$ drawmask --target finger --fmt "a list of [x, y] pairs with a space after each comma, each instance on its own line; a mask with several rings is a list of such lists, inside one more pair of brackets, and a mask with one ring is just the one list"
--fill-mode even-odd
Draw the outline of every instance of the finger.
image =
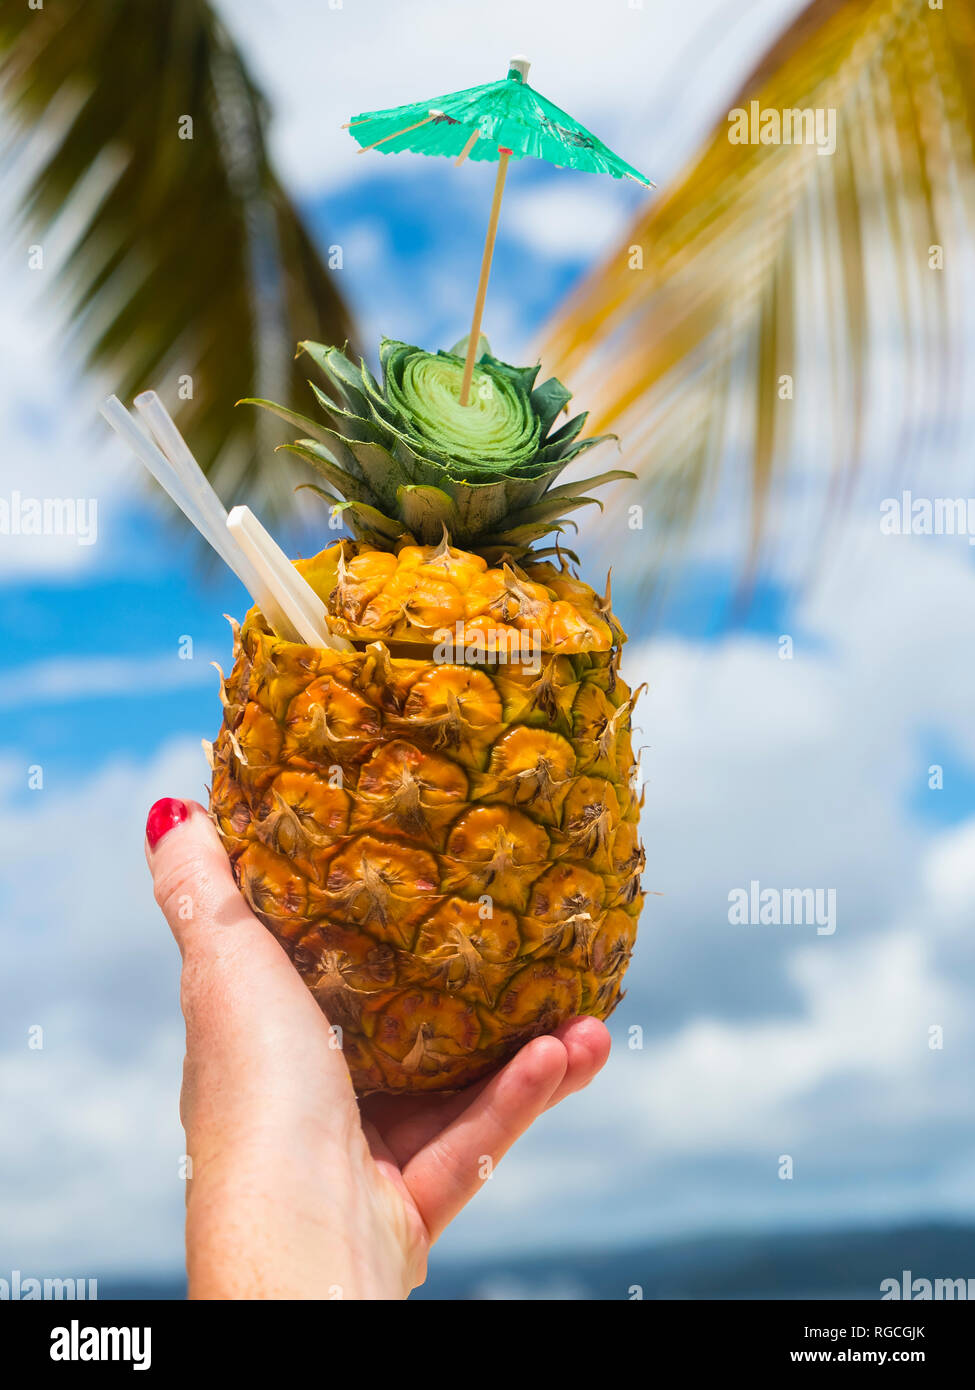
[[506, 1151], [543, 1111], [565, 1076], [569, 1058], [565, 1045], [553, 1036], [541, 1036], [528, 1043], [503, 1069], [492, 1078], [471, 1104], [411, 1159], [402, 1172], [404, 1179], [433, 1240], [478, 1191]]
[[[412, 1096], [376, 1095], [366, 1097], [360, 1104], [363, 1114], [376, 1127], [388, 1149], [403, 1166], [455, 1118], [469, 1107], [490, 1082], [490, 1077], [458, 1093], [447, 1095], [425, 1094]], [[552, 1034], [565, 1044], [568, 1055], [568, 1063], [565, 1077], [548, 1104], [550, 1108], [569, 1095], [584, 1088], [604, 1065], [609, 1054], [611, 1039], [605, 1025], [591, 1017], [583, 1016], [567, 1021]]]
[[552, 1108], [570, 1095], [584, 1089], [600, 1071], [608, 1059], [611, 1047], [611, 1036], [604, 1023], [590, 1016], [582, 1016], [567, 1021], [553, 1034], [565, 1044], [568, 1055], [568, 1063], [565, 1077], [548, 1103], [548, 1108]]

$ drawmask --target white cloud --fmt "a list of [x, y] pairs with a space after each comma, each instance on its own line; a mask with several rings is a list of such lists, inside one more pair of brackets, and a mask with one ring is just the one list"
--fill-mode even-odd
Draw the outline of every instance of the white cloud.
[[622, 207], [607, 198], [602, 198], [597, 187], [589, 180], [585, 183], [561, 181], [527, 191], [519, 191], [509, 199], [505, 211], [505, 229], [543, 255], [561, 259], [593, 259], [607, 251], [622, 234], [628, 219]]
[[[0, 1150], [0, 1264], [35, 1274], [91, 1276], [131, 1267], [174, 1270], [181, 1264], [183, 1189], [177, 1170], [184, 1143], [177, 1111], [182, 1035], [177, 993], [178, 954], [153, 898], [141, 845], [148, 806], [162, 794], [201, 797], [207, 768], [198, 744], [188, 740], [170, 744], [143, 764], [118, 760], [66, 792], [42, 791], [1, 804], [0, 832], [12, 871], [5, 886], [5, 915], [16, 927], [16, 955], [6, 945], [3, 969], [8, 1001], [0, 1063], [0, 1098], [8, 1141]], [[28, 1048], [28, 1028], [43, 1028], [43, 1049]], [[10, 766], [0, 786], [11, 791]]]
[[794, 1014], [735, 1024], [710, 1017], [694, 1018], [672, 1036], [650, 1047], [645, 1058], [637, 1052], [617, 1074], [617, 1084], [596, 1093], [594, 1104], [608, 1116], [622, 1105], [625, 1091], [631, 1098], [630, 1121], [642, 1126], [646, 1143], [655, 1153], [700, 1154], [770, 1153], [782, 1136], [785, 1115], [792, 1144], [806, 1144], [824, 1120], [817, 1103], [800, 1103], [851, 1072], [865, 1092], [882, 1096], [909, 1096], [914, 1105], [921, 1103], [932, 1070], [927, 1031], [932, 1019], [964, 1022], [964, 1006], [947, 982], [936, 978], [920, 932], [886, 932], [880, 939], [833, 952], [819, 943], [795, 951], [787, 968], [799, 987], [799, 1010]]
[[[96, 521], [93, 543], [83, 545], [75, 534], [0, 535], [0, 575], [19, 576], [36, 575], [81, 576], [108, 564], [117, 512], [143, 487], [142, 469], [110, 442], [110, 432], [98, 415], [99, 388], [81, 377], [81, 364], [65, 348], [65, 332], [58, 313], [55, 280], [58, 260], [53, 247], [44, 246], [44, 269], [29, 269], [27, 235], [11, 237], [0, 260], [0, 415], [4, 420], [0, 470], [0, 496], [9, 508], [16, 495], [42, 501], [82, 499], [79, 517]], [[8, 187], [0, 204], [0, 223], [14, 225], [15, 190]]]
[[924, 878], [927, 892], [940, 911], [960, 925], [965, 913], [975, 901], [975, 821], [968, 821], [945, 834], [929, 853], [924, 863]]

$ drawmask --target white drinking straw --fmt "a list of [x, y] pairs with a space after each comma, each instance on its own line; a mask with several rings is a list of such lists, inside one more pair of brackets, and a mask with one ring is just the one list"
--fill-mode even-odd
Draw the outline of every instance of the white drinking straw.
[[352, 645], [343, 639], [335, 637], [328, 631], [324, 604], [290, 562], [248, 507], [235, 505], [227, 517], [227, 529], [256, 569], [272, 588], [289, 622], [301, 635], [302, 640], [313, 645], [350, 650]]
[[115, 395], [103, 402], [102, 414], [127, 443], [194, 526], [244, 584], [276, 634], [287, 640], [351, 651], [352, 644], [329, 633], [325, 606], [247, 507], [233, 509], [240, 515], [239, 524], [232, 525], [224, 508], [159, 397], [153, 392], [144, 392], [134, 402], [157, 442], [147, 437]]
[[221, 535], [226, 543], [226, 524], [227, 512], [158, 395], [152, 391], [145, 391], [135, 398], [134, 405], [188, 494], [197, 503], [197, 510], [207, 523], [208, 533]]
[[108, 422], [124, 440], [160, 485], [252, 594], [253, 569], [243, 554], [227, 534], [224, 521], [217, 527], [210, 526], [200, 513], [183, 480], [176, 472], [169, 460], [140, 428], [118, 398], [112, 394], [102, 403], [101, 412]]
[[333, 645], [342, 650], [352, 646], [343, 639], [333, 637], [329, 630], [326, 605], [298, 571], [248, 507], [234, 507], [226, 521], [229, 530], [246, 551], [246, 546], [241, 533], [246, 534], [249, 542], [260, 553], [261, 561], [279, 580], [282, 587], [288, 591], [303, 613], [307, 623], [327, 640], [326, 645]]

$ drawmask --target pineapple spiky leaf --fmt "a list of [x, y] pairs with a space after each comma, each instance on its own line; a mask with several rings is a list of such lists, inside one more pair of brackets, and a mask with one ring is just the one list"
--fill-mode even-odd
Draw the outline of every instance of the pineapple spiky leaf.
[[351, 473], [335, 463], [323, 446], [317, 445], [311, 440], [300, 440], [292, 444], [280, 446], [281, 450], [293, 453], [309, 462], [334, 489], [341, 499], [368, 503], [372, 497], [368, 487]]
[[269, 411], [285, 421], [304, 431], [325, 443], [326, 427], [309, 417], [282, 405], [262, 398], [246, 397], [236, 401], [236, 405], [253, 405]]
[[384, 515], [381, 511], [369, 505], [355, 501], [346, 501], [332, 507], [334, 514], [346, 521], [356, 538], [379, 550], [392, 548], [408, 535], [405, 525]]
[[398, 509], [408, 529], [421, 544], [435, 544], [441, 537], [446, 527], [447, 536], [461, 529], [459, 513], [455, 501], [439, 488], [419, 485], [404, 485], [397, 490]]
[[576, 495], [583, 489], [598, 487], [610, 482], [621, 480], [633, 480], [638, 476], [630, 470], [611, 470], [590, 478], [548, 489], [545, 494], [547, 500]]
[[551, 378], [530, 393], [532, 406], [541, 422], [541, 435], [545, 436], [558, 416], [567, 406], [572, 394], [557, 378]]

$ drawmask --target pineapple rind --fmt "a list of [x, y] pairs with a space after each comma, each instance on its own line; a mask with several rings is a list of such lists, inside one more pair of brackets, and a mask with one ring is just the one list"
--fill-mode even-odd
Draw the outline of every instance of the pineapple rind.
[[[273, 636], [255, 609], [235, 635], [234, 667], [222, 685], [225, 721], [214, 746], [211, 810], [245, 897], [291, 957], [341, 1038], [357, 1092], [459, 1089], [491, 1071], [528, 1039], [581, 1012], [605, 1019], [619, 1001], [641, 905], [639, 820], [630, 729], [633, 696], [616, 671], [622, 634], [607, 605], [586, 585], [548, 563], [491, 571], [480, 557], [447, 546], [409, 547], [380, 560], [345, 543], [297, 565], [329, 604], [333, 626], [361, 643], [349, 653], [288, 643]], [[431, 640], [455, 597], [467, 604], [478, 577], [491, 601], [485, 615], [519, 632], [543, 633], [540, 660], [530, 668], [489, 655], [473, 664], [432, 660]], [[336, 598], [339, 558], [358, 588]], [[336, 615], [335, 605], [358, 603], [369, 590], [356, 622]], [[389, 618], [414, 586], [406, 618]]]

